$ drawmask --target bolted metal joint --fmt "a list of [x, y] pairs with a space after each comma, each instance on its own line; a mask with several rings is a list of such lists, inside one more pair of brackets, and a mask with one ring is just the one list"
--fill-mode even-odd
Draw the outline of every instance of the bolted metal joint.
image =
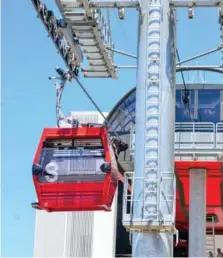
[[195, 4], [192, 0], [189, 4], [188, 14], [188, 18], [191, 19], [195, 18], [194, 17], [194, 8], [193, 8]]
[[119, 19], [124, 20], [125, 18], [125, 12], [124, 8], [118, 8], [118, 11]]

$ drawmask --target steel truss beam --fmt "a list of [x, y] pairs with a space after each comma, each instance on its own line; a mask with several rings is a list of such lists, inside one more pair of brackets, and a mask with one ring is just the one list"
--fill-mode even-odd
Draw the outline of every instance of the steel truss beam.
[[[95, 0], [93, 1], [89, 1], [89, 6], [92, 8], [138, 8], [140, 5], [139, 1], [135, 0], [134, 1], [128, 0], [123, 1], [105, 0], [101, 1], [99, 0]], [[63, 4], [63, 9], [67, 11], [70, 11], [77, 8], [82, 8], [84, 7], [82, 3], [80, 2], [75, 2], [73, 3], [64, 1]]]
[[82, 70], [85, 77], [92, 78], [117, 78], [117, 77], [113, 63], [113, 52], [109, 51], [106, 47], [113, 48], [115, 44], [113, 43], [109, 24], [107, 25], [104, 17], [100, 9], [92, 9], [89, 5], [88, 0], [82, 0], [77, 4], [81, 3], [83, 7], [77, 11], [73, 12], [66, 11], [66, 6], [77, 2], [73, 1], [55, 0], [60, 11], [63, 16], [65, 21], [70, 25], [71, 29], [71, 37], [75, 37], [78, 41], [87, 59], [89, 64], [88, 71]]
[[113, 52], [126, 56], [131, 57], [135, 59], [137, 59], [137, 56], [129, 53], [126, 53], [126, 52], [111, 48], [107, 47], [107, 49], [112, 51]]
[[[102, 0], [104, 1], [98, 0], [94, 0], [89, 2], [89, 6], [93, 8], [137, 8], [140, 6], [140, 2], [136, 0], [133, 1], [129, 0], [122, 1], [112, 0]], [[170, 4], [175, 7], [220, 7], [221, 2], [219, 1], [221, 0], [174, 0], [170, 1]], [[67, 11], [78, 8], [83, 8], [83, 4], [79, 2], [72, 3], [69, 1], [65, 2], [63, 6]]]
[[[176, 65], [176, 72], [187, 71], [195, 71], [197, 70], [206, 71], [219, 73], [223, 73], [223, 66], [182, 66], [178, 65], [177, 67]], [[137, 69], [137, 66], [127, 66], [119, 65], [115, 65], [115, 68], [118, 69]]]
[[31, 0], [37, 12], [38, 16], [42, 22], [48, 34], [52, 40], [58, 51], [65, 63], [67, 67], [73, 75], [77, 75], [78, 71], [78, 69], [83, 60], [83, 54], [81, 49], [79, 45], [70, 34], [70, 26], [67, 24], [61, 23], [61, 20], [58, 20], [52, 11], [47, 9], [46, 5], [44, 4], [39, 0]]
[[[220, 50], [223, 50], [223, 44], [221, 45], [216, 48], [205, 52], [189, 58], [184, 60], [177, 63], [175, 64], [180, 65], [182, 65], [180, 64], [186, 63], [195, 59], [211, 54], [216, 52]], [[137, 56], [129, 53], [127, 53], [123, 51], [107, 47], [107, 49], [119, 54], [120, 54], [137, 59]], [[118, 69], [118, 66], [117, 67]]]
[[223, 49], [223, 45], [220, 46], [214, 49], [208, 51], [204, 53], [202, 53], [198, 55], [194, 56], [184, 60], [177, 63], [177, 65], [181, 65], [182, 64], [193, 60], [204, 56], [208, 55], [212, 53], [214, 53], [222, 49]]
[[206, 71], [219, 73], [223, 73], [223, 67], [219, 66], [177, 66], [177, 72], [182, 71], [190, 71], [201, 70]]
[[171, 0], [170, 3], [172, 6], [177, 7], [218, 7], [220, 6], [220, 2], [222, 2], [219, 0]]

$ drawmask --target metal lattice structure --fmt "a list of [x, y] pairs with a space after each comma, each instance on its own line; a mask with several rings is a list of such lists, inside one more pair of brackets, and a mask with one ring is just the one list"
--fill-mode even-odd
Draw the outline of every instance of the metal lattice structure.
[[[109, 26], [105, 23], [105, 19], [102, 14], [101, 10], [97, 8], [93, 9], [90, 8], [89, 1], [85, 0], [81, 1], [72, 1], [72, 6], [70, 3], [71, 1], [57, 0], [57, 4], [61, 12], [64, 16], [64, 20], [70, 25], [72, 33], [77, 39], [87, 59], [90, 67], [86, 69], [82, 69], [85, 77], [91, 78], [100, 77], [98, 78], [108, 77], [117, 78], [113, 62], [113, 52], [108, 50], [107, 48], [114, 48], [114, 44], [112, 40], [111, 33]], [[76, 7], [75, 3], [80, 3], [79, 7]]]

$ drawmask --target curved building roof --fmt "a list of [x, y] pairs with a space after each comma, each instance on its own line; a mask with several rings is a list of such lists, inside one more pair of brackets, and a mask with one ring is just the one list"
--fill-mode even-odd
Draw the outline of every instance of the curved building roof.
[[135, 125], [135, 103], [136, 99], [135, 92], [135, 88], [131, 89], [127, 94], [122, 97], [111, 111], [107, 117], [108, 122], [109, 121], [111, 129], [117, 132], [129, 132], [130, 130], [131, 125]]
[[[190, 102], [189, 107], [182, 102], [181, 91], [184, 87], [183, 85], [179, 84], [176, 87], [176, 122], [212, 122], [214, 123], [221, 122], [223, 118], [223, 109], [220, 107], [223, 102], [223, 85], [217, 84], [190, 84], [186, 86], [190, 91]], [[122, 97], [108, 115], [107, 118], [110, 124], [110, 132], [115, 131], [124, 134], [129, 133], [131, 126], [135, 124], [135, 116], [136, 88], [132, 88], [127, 94]], [[195, 89], [199, 91], [195, 95]]]

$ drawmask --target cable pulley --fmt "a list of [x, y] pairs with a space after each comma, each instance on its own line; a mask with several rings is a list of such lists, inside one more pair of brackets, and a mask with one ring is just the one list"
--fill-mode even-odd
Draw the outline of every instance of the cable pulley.
[[[58, 67], [55, 68], [56, 72], [58, 73], [59, 77], [49, 77], [49, 79], [58, 79], [61, 81], [58, 83], [56, 83], [56, 110], [57, 126], [60, 127], [60, 121], [62, 120], [72, 125], [72, 127], [77, 127], [79, 126], [79, 122], [75, 119], [71, 119], [71, 120], [64, 116], [64, 115], [61, 108], [61, 102], [62, 96], [66, 82], [75, 79], [78, 84], [95, 107], [104, 119], [104, 123], [105, 127], [110, 128], [113, 133], [114, 133], [115, 137], [111, 138], [109, 137], [111, 144], [115, 151], [116, 156], [117, 158], [120, 153], [121, 152], [126, 151], [128, 148], [128, 144], [127, 144], [121, 140], [117, 132], [111, 128], [109, 121], [108, 121], [99, 107], [93, 99], [79, 80], [75, 75], [75, 77], [71, 75], [70, 71], [65, 71], [62, 69]], [[90, 127], [95, 126], [95, 124], [89, 123], [88, 126]]]

